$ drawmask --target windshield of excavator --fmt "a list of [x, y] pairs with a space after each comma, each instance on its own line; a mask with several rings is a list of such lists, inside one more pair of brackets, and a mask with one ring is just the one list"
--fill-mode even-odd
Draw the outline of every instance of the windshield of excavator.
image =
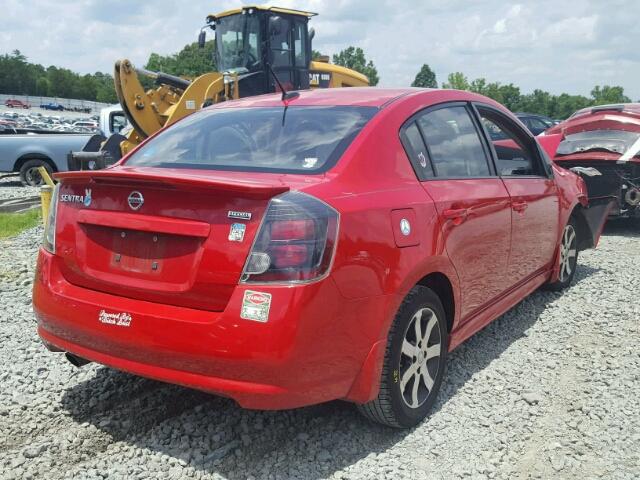
[[245, 68], [251, 71], [260, 63], [261, 57], [259, 50], [260, 41], [259, 36], [260, 27], [258, 15], [253, 14], [235, 14], [218, 19], [216, 23], [216, 47], [217, 51], [218, 71], [231, 71]]

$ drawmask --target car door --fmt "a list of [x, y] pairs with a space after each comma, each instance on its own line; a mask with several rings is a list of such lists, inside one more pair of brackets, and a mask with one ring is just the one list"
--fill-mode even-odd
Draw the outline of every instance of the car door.
[[488, 140], [490, 131], [500, 130], [504, 136], [502, 140], [491, 139], [491, 148], [497, 172], [504, 183], [511, 199], [511, 252], [509, 260], [508, 277], [515, 284], [549, 267], [554, 256], [558, 235], [560, 210], [558, 191], [550, 166], [544, 160], [534, 138], [503, 113], [491, 107], [483, 105], [476, 105], [477, 111], [486, 130]]
[[489, 160], [488, 146], [479, 132], [479, 126], [474, 119], [469, 106], [464, 103], [449, 103], [426, 109], [410, 119], [403, 128], [401, 136], [423, 187], [433, 200], [437, 210], [447, 253], [457, 272], [461, 288], [461, 320], [465, 321], [505, 290], [507, 285], [505, 278], [508, 266], [511, 224], [510, 199], [504, 184], [496, 174]]

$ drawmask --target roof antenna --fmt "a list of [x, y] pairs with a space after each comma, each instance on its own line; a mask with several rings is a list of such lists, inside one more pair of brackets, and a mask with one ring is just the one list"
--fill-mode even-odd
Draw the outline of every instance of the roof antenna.
[[282, 94], [282, 101], [284, 102], [291, 99], [299, 97], [299, 92], [293, 91], [287, 92], [272, 68], [271, 64], [267, 62], [266, 65], [269, 71], [275, 80], [277, 84], [281, 90]]

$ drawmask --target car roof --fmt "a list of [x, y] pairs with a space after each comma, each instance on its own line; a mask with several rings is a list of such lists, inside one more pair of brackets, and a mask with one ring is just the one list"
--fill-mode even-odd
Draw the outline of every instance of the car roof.
[[[288, 101], [288, 105], [321, 106], [362, 106], [381, 107], [399, 98], [410, 94], [428, 91], [433, 89], [407, 88], [350, 87], [352, 88], [335, 88], [304, 90], [298, 91], [299, 96]], [[229, 102], [223, 102], [208, 108], [243, 107], [270, 106], [282, 106], [281, 93], [275, 93], [245, 98]]]

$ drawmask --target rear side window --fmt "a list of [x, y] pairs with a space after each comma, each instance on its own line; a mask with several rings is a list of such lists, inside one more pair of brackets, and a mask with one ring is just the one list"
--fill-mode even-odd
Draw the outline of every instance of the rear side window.
[[491, 175], [487, 158], [481, 139], [467, 109], [463, 106], [452, 106], [430, 111], [418, 117], [417, 122], [424, 136], [437, 177], [479, 177]]
[[402, 140], [415, 172], [419, 179], [422, 181], [433, 176], [433, 171], [428, 157], [428, 153], [421, 134], [418, 127], [414, 121], [410, 125], [405, 128], [401, 136]]
[[237, 108], [204, 110], [190, 116], [157, 135], [132, 155], [126, 163], [130, 166], [142, 166], [243, 171], [261, 171], [291, 173], [322, 173], [333, 166], [356, 136], [377, 111], [376, 107], [317, 107], [291, 106], [286, 109], [282, 107]]

